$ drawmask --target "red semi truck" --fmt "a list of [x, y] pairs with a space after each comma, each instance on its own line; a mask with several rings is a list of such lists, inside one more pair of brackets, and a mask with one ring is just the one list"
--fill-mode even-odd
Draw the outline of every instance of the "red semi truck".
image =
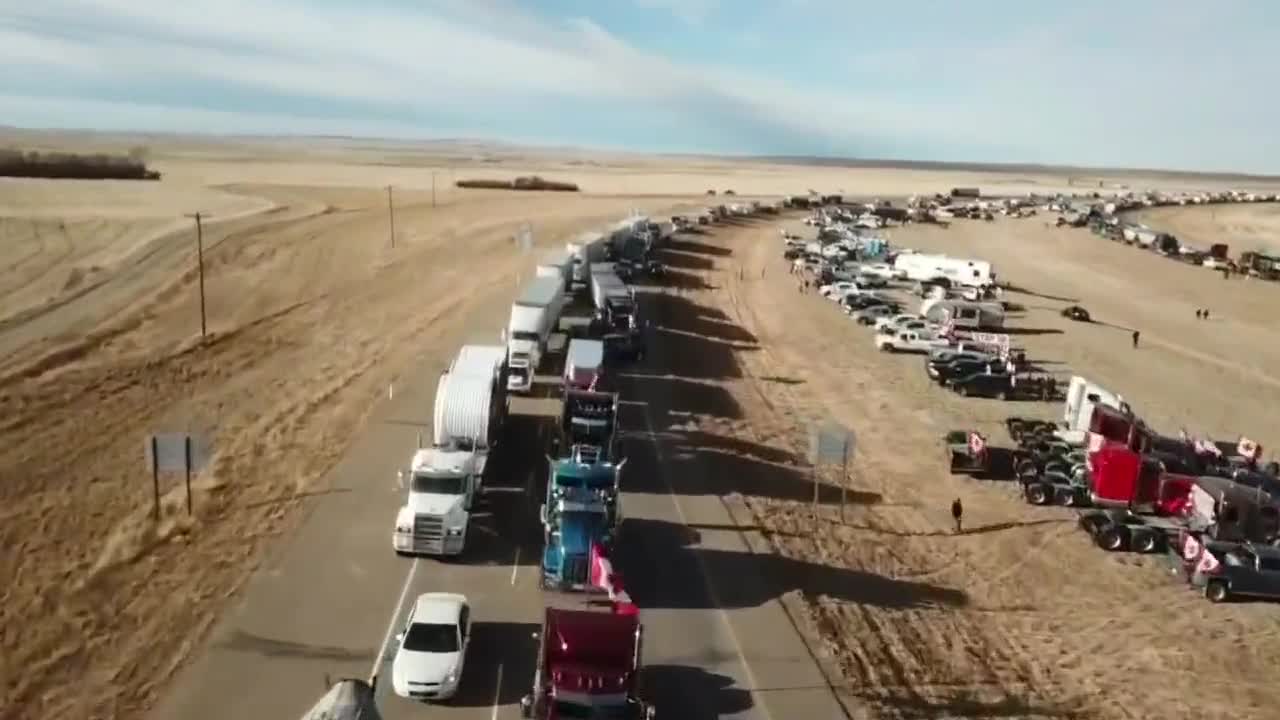
[[535, 672], [532, 693], [523, 697], [521, 703], [522, 717], [540, 720], [566, 720], [582, 718], [606, 718], [622, 720], [654, 720], [656, 709], [639, 698], [638, 677], [641, 666], [643, 627], [633, 607], [623, 603], [613, 605], [612, 610], [546, 608], [543, 626], [539, 638], [538, 666]]
[[1169, 473], [1160, 461], [1117, 443], [1106, 443], [1089, 455], [1090, 501], [1102, 509], [1083, 513], [1079, 524], [1092, 535], [1101, 548], [1111, 551], [1130, 550], [1151, 553], [1177, 544], [1171, 540], [1184, 533], [1205, 534], [1214, 539], [1273, 541], [1280, 532], [1280, 496], [1259, 484], [1247, 484], [1224, 477]]

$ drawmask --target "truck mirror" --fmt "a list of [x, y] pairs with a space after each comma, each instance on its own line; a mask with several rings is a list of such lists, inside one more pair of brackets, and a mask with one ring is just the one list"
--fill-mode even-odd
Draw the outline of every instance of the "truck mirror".
[[532, 695], [524, 695], [520, 701], [521, 717], [528, 718], [532, 717], [532, 713], [534, 701]]
[[405, 633], [401, 632], [402, 633], [398, 633], [395, 637], [396, 642], [399, 643], [403, 642], [404, 636], [405, 638]]
[[650, 705], [646, 707], [644, 714], [645, 716], [645, 720], [653, 720], [656, 716], [656, 706]]

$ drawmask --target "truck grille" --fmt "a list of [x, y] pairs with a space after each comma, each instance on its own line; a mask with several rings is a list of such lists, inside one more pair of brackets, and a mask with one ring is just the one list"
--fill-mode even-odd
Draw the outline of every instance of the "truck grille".
[[578, 554], [570, 554], [565, 556], [563, 563], [563, 567], [562, 580], [567, 583], [576, 584], [586, 584], [589, 580], [589, 560], [586, 555]]
[[423, 552], [443, 552], [444, 532], [444, 517], [419, 515], [414, 518], [413, 531], [413, 546], [416, 551]]

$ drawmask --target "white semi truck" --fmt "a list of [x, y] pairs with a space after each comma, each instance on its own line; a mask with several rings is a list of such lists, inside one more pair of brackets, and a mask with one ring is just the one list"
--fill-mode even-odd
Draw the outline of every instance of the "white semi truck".
[[564, 303], [563, 282], [558, 277], [535, 277], [525, 287], [512, 306], [505, 338], [508, 349], [508, 391], [526, 393], [532, 389], [535, 374], [540, 365], [549, 337], [558, 326], [560, 314]]
[[401, 471], [401, 481], [408, 489], [407, 501], [398, 511], [393, 536], [393, 548], [400, 554], [455, 555], [463, 552], [473, 502], [481, 490], [487, 461], [506, 417], [505, 378], [506, 347], [469, 345], [463, 347], [449, 368], [438, 380], [433, 417], [432, 446], [415, 450], [408, 471]]

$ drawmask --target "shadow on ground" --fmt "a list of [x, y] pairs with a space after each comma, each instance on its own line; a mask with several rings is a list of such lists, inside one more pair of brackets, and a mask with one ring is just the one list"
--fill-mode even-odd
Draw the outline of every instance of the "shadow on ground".
[[730, 249], [708, 244], [695, 240], [680, 238], [674, 238], [667, 244], [666, 248], [675, 251], [722, 257], [728, 256], [733, 253]]
[[711, 720], [744, 712], [754, 707], [750, 691], [735, 686], [731, 678], [695, 667], [678, 665], [647, 665], [641, 672], [641, 684], [643, 696], [658, 708], [660, 717], [673, 717], [685, 720]]
[[1079, 303], [1079, 298], [1060, 296], [1042, 293], [1016, 285], [1010, 284], [1006, 284], [1004, 287], [1006, 291], [1055, 301], [1070, 303]]
[[[495, 705], [518, 704], [521, 697], [531, 689], [539, 641], [534, 636], [541, 628], [540, 624], [509, 622], [485, 622], [478, 619], [472, 623], [472, 637], [467, 652], [468, 660], [457, 695], [448, 704], [463, 707], [491, 707]], [[501, 687], [497, 687], [501, 665]]]
[[981, 700], [973, 693], [958, 689], [950, 692], [942, 699], [930, 700], [913, 695], [893, 696], [888, 697], [872, 695], [867, 699], [892, 709], [894, 716], [905, 718], [972, 718], [976, 719], [1013, 718], [1041, 718], [1057, 720], [1074, 720], [1091, 715], [1078, 709], [1079, 702], [1055, 704], [1036, 704], [1024, 698], [1009, 696], [996, 700]]
[[[968, 597], [959, 590], [924, 583], [896, 580], [857, 570], [831, 567], [772, 554], [694, 547], [702, 538], [697, 530], [660, 520], [633, 518], [625, 520], [618, 558], [629, 579], [627, 586], [634, 602], [642, 608], [734, 608], [755, 607], [796, 590], [812, 600], [822, 597], [892, 609], [965, 606]], [[709, 583], [699, 582], [703, 571]], [[714, 598], [708, 591], [708, 585], [715, 588]]]

